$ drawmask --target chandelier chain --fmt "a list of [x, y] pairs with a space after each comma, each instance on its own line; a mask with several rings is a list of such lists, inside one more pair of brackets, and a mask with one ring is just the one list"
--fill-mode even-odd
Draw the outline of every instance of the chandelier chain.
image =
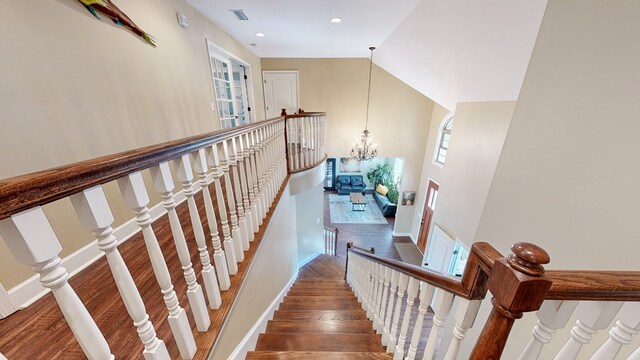
[[370, 104], [371, 80], [372, 78], [373, 51], [375, 50], [375, 47], [370, 47], [371, 54], [370, 55], [370, 63], [369, 74], [368, 83], [367, 104], [366, 109], [365, 126], [365, 130], [368, 130], [369, 104]]

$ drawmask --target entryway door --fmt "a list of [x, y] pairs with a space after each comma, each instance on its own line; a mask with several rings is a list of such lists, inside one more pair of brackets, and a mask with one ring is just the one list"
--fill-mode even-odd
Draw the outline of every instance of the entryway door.
[[421, 224], [417, 245], [420, 251], [424, 254], [426, 249], [427, 238], [429, 233], [430, 228], [437, 199], [439, 189], [439, 185], [435, 182], [433, 180], [429, 180], [427, 191], [426, 199], [422, 217]]
[[268, 119], [280, 116], [282, 109], [286, 109], [287, 114], [293, 114], [297, 112], [299, 107], [298, 88], [298, 71], [263, 71], [263, 79], [266, 114]]

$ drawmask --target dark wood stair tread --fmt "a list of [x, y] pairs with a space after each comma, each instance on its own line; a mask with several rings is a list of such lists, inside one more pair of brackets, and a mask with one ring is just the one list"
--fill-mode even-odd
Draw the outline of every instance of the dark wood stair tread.
[[332, 300], [334, 301], [311, 302], [295, 302], [281, 303], [278, 310], [353, 310], [362, 309], [361, 305], [356, 301], [355, 302], [351, 301], [344, 302], [339, 300]]
[[373, 334], [347, 334], [343, 333], [335, 334], [294, 334], [290, 333], [282, 334], [268, 334], [260, 334], [257, 343], [255, 350], [260, 351], [264, 350], [275, 351], [333, 351], [338, 352], [342, 351], [347, 352], [384, 352], [385, 350], [381, 343], [381, 336]]
[[366, 312], [361, 309], [359, 310], [275, 310], [273, 318], [275, 320], [367, 320]]
[[314, 302], [331, 301], [335, 300], [357, 302], [357, 298], [352, 295], [349, 294], [345, 295], [336, 295], [332, 296], [320, 295], [316, 296], [294, 295], [288, 295], [284, 297], [283, 303], [296, 302]]
[[365, 320], [318, 320], [314, 321], [302, 320], [272, 320], [267, 323], [266, 333], [352, 333], [373, 334], [374, 332], [371, 321]]
[[302, 289], [291, 289], [286, 295], [299, 296], [322, 296], [345, 295], [351, 295], [355, 296], [350, 289], [338, 290], [333, 289], [329, 290], [324, 290]]
[[248, 353], [246, 359], [271, 360], [317, 360], [321, 359], [338, 360], [362, 360], [366, 359], [375, 360], [388, 360], [393, 359], [393, 354], [389, 353], [363, 352], [316, 352], [294, 351], [257, 351]]

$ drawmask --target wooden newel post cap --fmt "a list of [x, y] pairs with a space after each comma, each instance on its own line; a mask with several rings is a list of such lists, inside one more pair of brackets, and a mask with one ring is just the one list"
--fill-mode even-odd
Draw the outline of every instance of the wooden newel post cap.
[[515, 269], [525, 274], [532, 276], [542, 276], [544, 273], [544, 267], [541, 265], [550, 263], [550, 256], [545, 250], [534, 244], [523, 242], [518, 242], [511, 246], [512, 254], [508, 255], [507, 259], [509, 264]]

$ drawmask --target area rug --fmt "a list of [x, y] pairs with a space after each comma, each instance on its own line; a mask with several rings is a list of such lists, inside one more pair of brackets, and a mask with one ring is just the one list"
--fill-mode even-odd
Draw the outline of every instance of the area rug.
[[344, 195], [330, 194], [329, 197], [330, 213], [331, 223], [368, 224], [387, 224], [387, 221], [381, 212], [376, 202], [370, 194], [365, 195], [365, 199], [367, 203], [365, 211], [352, 211], [352, 205], [349, 195]]
[[395, 247], [398, 252], [401, 259], [404, 262], [416, 265], [421, 266], [422, 261], [423, 257], [418, 248], [414, 243], [394, 243]]

